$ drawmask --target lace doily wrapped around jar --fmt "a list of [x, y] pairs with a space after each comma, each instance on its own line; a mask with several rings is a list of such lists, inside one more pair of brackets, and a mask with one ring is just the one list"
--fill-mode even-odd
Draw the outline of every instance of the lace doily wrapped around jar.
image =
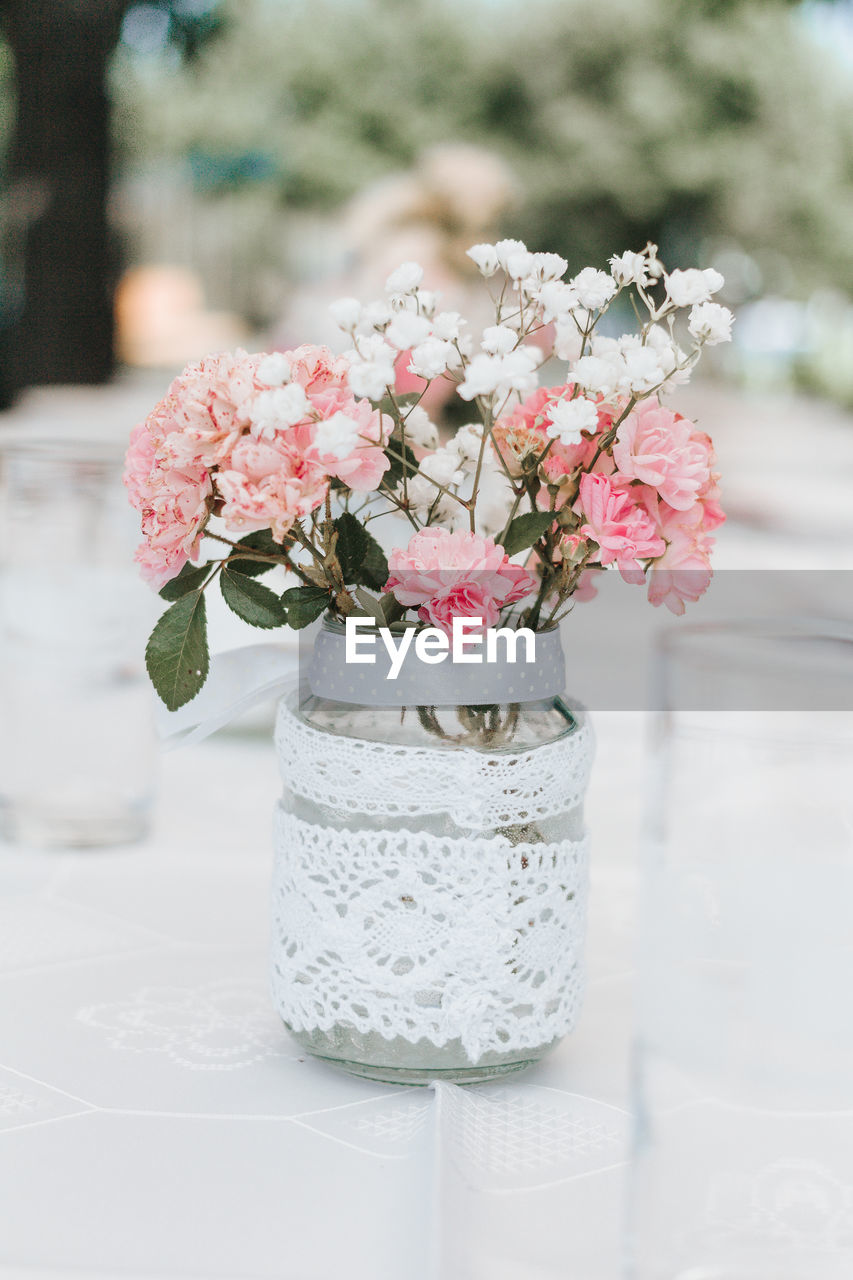
[[370, 741], [317, 730], [282, 700], [275, 734], [286, 792], [276, 815], [272, 975], [274, 998], [285, 1022], [308, 1049], [383, 1079], [454, 1077], [480, 1067], [480, 1079], [535, 1059], [573, 1026], [582, 994], [589, 849], [580, 809], [592, 762], [592, 733], [582, 718], [568, 734], [525, 751], [415, 746]]

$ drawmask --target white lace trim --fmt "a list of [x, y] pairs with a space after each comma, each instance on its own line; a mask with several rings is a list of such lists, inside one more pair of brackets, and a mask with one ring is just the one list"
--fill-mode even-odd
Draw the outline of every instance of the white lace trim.
[[411, 818], [446, 812], [459, 827], [475, 831], [540, 820], [573, 810], [583, 799], [592, 763], [594, 738], [589, 723], [582, 720], [576, 732], [533, 749], [516, 753], [487, 753], [468, 748], [437, 748], [402, 746], [333, 734], [316, 728], [302, 721], [282, 698], [277, 714], [276, 741], [282, 776], [289, 790], [308, 800], [357, 814]]
[[296, 1031], [328, 1031], [340, 1024], [415, 1043], [424, 1039], [439, 1047], [458, 1039], [473, 1064], [489, 1051], [504, 1052], [542, 1046], [565, 1034], [574, 1024], [582, 991], [588, 864], [587, 840], [512, 845], [506, 837], [452, 837], [411, 830], [343, 831], [305, 821], [279, 807], [276, 815], [272, 969], [273, 994], [283, 1019]]

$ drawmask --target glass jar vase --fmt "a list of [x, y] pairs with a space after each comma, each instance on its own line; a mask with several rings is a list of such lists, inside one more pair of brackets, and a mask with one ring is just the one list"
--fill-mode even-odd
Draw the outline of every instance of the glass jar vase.
[[272, 972], [274, 1001], [286, 1025], [306, 1051], [364, 1077], [398, 1083], [425, 1084], [437, 1078], [467, 1084], [510, 1073], [537, 1061], [573, 1027], [582, 992], [589, 854], [582, 807], [593, 755], [593, 735], [584, 711], [558, 695], [500, 703], [386, 706], [323, 696], [321, 680], [280, 701], [275, 739], [285, 788], [275, 818]]

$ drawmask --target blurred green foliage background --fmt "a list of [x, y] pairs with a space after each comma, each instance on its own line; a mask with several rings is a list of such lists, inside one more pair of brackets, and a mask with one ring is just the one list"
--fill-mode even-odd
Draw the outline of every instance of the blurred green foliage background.
[[657, 240], [672, 259], [693, 257], [710, 239], [734, 241], [760, 261], [765, 287], [808, 290], [825, 281], [853, 289], [853, 94], [849, 67], [809, 35], [806, 7], [764, 0], [533, 0], [525, 4], [396, 0], [229, 0], [206, 15], [210, 38], [180, 65], [169, 47], [141, 52], [124, 44], [114, 74], [120, 148], [127, 161], [149, 163], [168, 157], [190, 164], [196, 187], [213, 200], [224, 188], [258, 184], [280, 207], [332, 207], [375, 178], [411, 164], [423, 147], [444, 140], [465, 140], [487, 145], [507, 159], [518, 177], [522, 198], [511, 227], [537, 247], [557, 248], [575, 266], [604, 259], [615, 247]]

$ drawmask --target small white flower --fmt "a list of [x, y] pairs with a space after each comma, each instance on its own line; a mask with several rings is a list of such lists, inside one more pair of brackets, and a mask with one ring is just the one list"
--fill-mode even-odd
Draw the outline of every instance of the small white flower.
[[645, 393], [654, 389], [665, 379], [665, 373], [657, 352], [649, 347], [638, 346], [626, 350], [623, 355], [625, 367], [624, 379], [627, 384], [625, 389], [635, 392]]
[[571, 321], [556, 324], [554, 344], [554, 354], [559, 360], [574, 361], [580, 357], [583, 340], [575, 322]]
[[391, 294], [401, 294], [414, 293], [423, 279], [423, 268], [416, 262], [409, 261], [402, 264], [389, 275], [385, 285], [386, 291]]
[[506, 271], [508, 267], [510, 257], [515, 254], [527, 254], [528, 252], [526, 245], [520, 241], [512, 239], [505, 239], [496, 243], [494, 247], [497, 258], [498, 264]]
[[291, 375], [291, 366], [284, 354], [280, 352], [275, 352], [264, 356], [259, 364], [257, 372], [258, 380], [270, 387], [278, 387], [290, 381]]
[[419, 315], [419, 308], [416, 291], [408, 294], [401, 293], [389, 295], [389, 301], [392, 313], [409, 312]]
[[348, 457], [361, 442], [359, 438], [360, 427], [358, 421], [339, 411], [317, 424], [314, 437], [314, 443], [320, 455], [332, 455], [340, 460]]
[[550, 253], [535, 253], [531, 255], [530, 274], [537, 283], [556, 281], [564, 274], [568, 267], [568, 261], [556, 254]]
[[530, 275], [533, 265], [533, 255], [526, 250], [522, 249], [508, 254], [505, 267], [507, 273], [512, 280], [518, 282], [523, 280]]
[[350, 387], [356, 397], [366, 397], [375, 401], [381, 400], [385, 395], [388, 387], [394, 385], [395, 375], [393, 363], [369, 360], [365, 361], [358, 360], [351, 364], [348, 377]]
[[503, 356], [477, 354], [468, 366], [465, 379], [458, 387], [459, 398], [469, 401], [476, 397], [497, 394], [505, 398], [512, 390], [524, 395], [536, 389], [538, 381], [536, 371], [543, 357], [540, 350], [530, 346], [523, 346]]
[[632, 283], [644, 286], [648, 283], [647, 268], [645, 254], [627, 251], [619, 255], [614, 255], [609, 260], [612, 277], [618, 285], [623, 287]]
[[730, 341], [734, 316], [728, 308], [711, 302], [703, 302], [693, 307], [690, 313], [688, 327], [691, 334], [695, 339], [708, 345], [715, 345]]
[[421, 314], [430, 318], [434, 316], [441, 295], [437, 291], [423, 290], [418, 290], [415, 295], [418, 309]]
[[362, 305], [357, 298], [350, 297], [343, 297], [333, 302], [329, 308], [330, 313], [336, 324], [345, 332], [352, 332], [356, 327], [361, 319], [363, 310]]
[[419, 470], [421, 474], [446, 487], [460, 484], [465, 477], [459, 466], [459, 461], [455, 452], [447, 448], [440, 448], [423, 458], [419, 465]]
[[481, 345], [483, 350], [489, 355], [506, 355], [516, 347], [518, 340], [518, 335], [510, 328], [504, 325], [487, 327], [483, 333]]
[[475, 513], [476, 527], [477, 532], [486, 536], [494, 536], [503, 530], [514, 501], [515, 495], [511, 484], [497, 460], [493, 459], [490, 466], [488, 460], [481, 473]]
[[580, 358], [572, 368], [571, 379], [584, 389], [607, 396], [615, 391], [621, 372], [621, 356], [614, 360], [595, 355], [587, 355]]
[[409, 311], [397, 313], [384, 334], [388, 343], [400, 350], [407, 350], [427, 340], [431, 333], [431, 324], [426, 318]]
[[576, 291], [568, 284], [559, 280], [546, 281], [538, 291], [538, 299], [543, 311], [543, 320], [547, 323], [560, 319], [564, 320], [578, 304], [579, 300]]
[[484, 450], [482, 445], [483, 435], [483, 423], [473, 422], [459, 427], [447, 447], [451, 452], [455, 453], [463, 470], [472, 472], [476, 467], [482, 449], [484, 459], [490, 459], [493, 455], [491, 442], [487, 441]]
[[439, 441], [438, 429], [421, 405], [416, 405], [405, 415], [405, 432], [407, 440], [410, 444], [425, 448], [434, 449], [438, 447]]
[[413, 347], [408, 370], [416, 375], [429, 381], [458, 366], [461, 362], [458, 352], [451, 342], [429, 337], [427, 340]]
[[395, 491], [397, 499], [402, 502], [407, 495], [409, 508], [423, 523], [429, 518], [431, 524], [451, 524], [455, 515], [455, 509], [464, 510], [451, 498], [443, 493], [425, 476], [417, 474], [407, 478], [405, 490], [402, 481], [398, 483]]
[[675, 270], [665, 278], [668, 297], [677, 307], [684, 307], [709, 301], [712, 294], [722, 287], [724, 279], [720, 273], [710, 268], [705, 270], [693, 269]]
[[493, 244], [481, 243], [473, 246], [467, 250], [466, 254], [475, 264], [484, 277], [490, 277], [494, 275], [498, 268], [499, 263], [496, 248]]
[[499, 357], [492, 356], [485, 354], [477, 354], [471, 361], [466, 371], [466, 375], [463, 381], [459, 384], [458, 393], [462, 399], [469, 401], [479, 396], [487, 396], [494, 393], [500, 380], [501, 368], [501, 361]]
[[616, 293], [616, 283], [609, 274], [588, 266], [572, 279], [571, 284], [577, 294], [580, 305], [589, 310], [597, 310], [604, 306]]
[[461, 326], [464, 322], [459, 312], [441, 312], [434, 317], [433, 324], [433, 330], [434, 336], [440, 339], [450, 341], [456, 340], [459, 336]]
[[391, 308], [385, 301], [377, 301], [364, 306], [359, 324], [359, 331], [369, 332], [384, 329], [392, 319], [393, 313]]
[[274, 389], [258, 393], [250, 403], [248, 416], [251, 426], [251, 434], [257, 437], [270, 439], [275, 436], [276, 430], [291, 427], [305, 419], [310, 410], [311, 406], [304, 390], [298, 383], [291, 383]]
[[545, 433], [551, 438], [559, 440], [561, 444], [568, 446], [580, 444], [582, 440], [581, 431], [586, 430], [594, 433], [598, 425], [598, 415], [596, 405], [585, 397], [577, 397], [573, 399], [563, 399], [550, 406], [548, 413], [548, 423]]

